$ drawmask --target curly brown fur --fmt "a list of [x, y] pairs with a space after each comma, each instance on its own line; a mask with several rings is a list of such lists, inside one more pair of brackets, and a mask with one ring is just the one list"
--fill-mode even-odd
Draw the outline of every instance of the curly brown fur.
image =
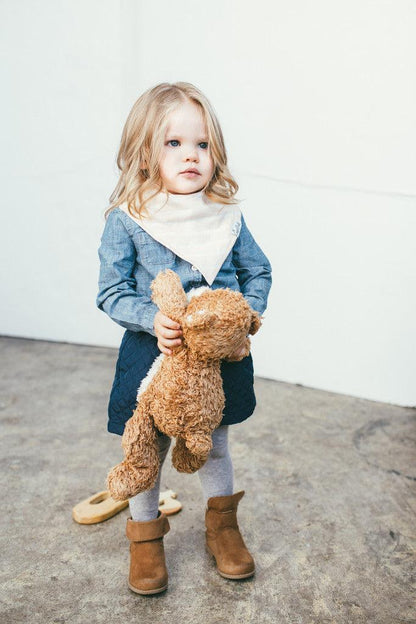
[[160, 273], [151, 284], [152, 294], [152, 299], [164, 314], [179, 323], [188, 304], [188, 300], [181, 283], [179, 276], [172, 271]]
[[207, 460], [207, 456], [198, 456], [191, 453], [186, 447], [184, 439], [180, 437], [176, 437], [176, 443], [172, 451], [172, 464], [178, 472], [189, 473], [193, 473], [200, 469]]
[[114, 500], [125, 500], [140, 492], [152, 488], [157, 478], [159, 467], [159, 461], [157, 439], [157, 434], [153, 420], [147, 411], [148, 405], [144, 400], [136, 408], [132, 416], [127, 422], [122, 438], [122, 445], [125, 455], [125, 460], [111, 469], [107, 477], [107, 486]]
[[220, 370], [221, 360], [228, 358], [237, 351], [242, 350], [239, 360], [248, 355], [250, 348], [249, 334], [255, 334], [261, 323], [259, 315], [251, 309], [241, 293], [229, 289], [207, 290], [195, 296], [188, 302], [179, 278], [173, 271], [168, 270], [159, 274], [152, 284], [152, 298], [164, 314], [181, 324], [183, 332], [183, 343], [174, 349], [172, 356], [164, 357], [159, 368], [144, 391], [139, 395], [137, 409], [127, 423], [122, 442], [126, 459], [111, 470], [108, 480], [108, 486], [113, 497], [122, 500], [152, 487], [157, 477], [159, 466], [156, 441], [156, 429], [169, 436], [178, 438], [172, 456], [173, 464], [178, 471], [192, 473], [199, 469], [205, 462], [212, 447], [211, 434], [221, 421], [224, 407], [224, 395]]

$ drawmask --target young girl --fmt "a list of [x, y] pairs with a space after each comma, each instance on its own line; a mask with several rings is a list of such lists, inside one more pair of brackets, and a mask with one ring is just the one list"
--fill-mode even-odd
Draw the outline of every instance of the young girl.
[[[263, 314], [272, 280], [270, 263], [251, 235], [239, 210], [235, 196], [238, 186], [228, 170], [226, 152], [220, 125], [208, 100], [196, 87], [188, 83], [179, 82], [174, 84], [162, 83], [144, 93], [134, 104], [124, 127], [117, 163], [120, 170], [119, 181], [113, 193], [99, 250], [100, 272], [97, 305], [126, 330], [121, 343], [109, 405], [108, 431], [121, 435], [135, 408], [137, 389], [160, 351], [169, 358], [172, 348], [182, 343], [181, 327], [159, 311], [150, 299], [150, 283], [160, 271], [169, 268], [179, 274], [185, 291], [202, 286], [240, 290], [253, 309]], [[198, 471], [206, 505], [205, 517], [207, 549], [214, 556], [219, 574], [229, 579], [241, 579], [254, 575], [254, 562], [244, 543], [237, 524], [237, 506], [245, 491], [234, 493], [232, 461], [228, 449], [228, 427], [249, 418], [255, 407], [252, 357], [248, 356], [240, 361], [222, 363], [221, 371], [226, 402], [222, 422], [213, 435], [213, 448], [204, 466]], [[129, 588], [140, 594], [154, 594], [166, 590], [168, 580], [163, 547], [163, 537], [169, 530], [168, 518], [158, 510], [161, 468], [170, 445], [170, 437], [159, 435], [160, 476], [153, 488], [129, 499], [131, 517], [127, 521], [127, 537], [131, 541]]]

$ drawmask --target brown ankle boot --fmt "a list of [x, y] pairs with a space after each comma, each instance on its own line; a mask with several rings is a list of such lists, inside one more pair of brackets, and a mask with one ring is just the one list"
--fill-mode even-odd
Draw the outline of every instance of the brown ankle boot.
[[241, 491], [230, 496], [211, 497], [208, 501], [205, 520], [206, 528], [206, 538], [207, 550], [215, 558], [219, 574], [228, 579], [243, 579], [252, 576], [256, 570], [253, 559], [246, 547], [238, 527], [236, 514], [238, 504], [245, 492]]
[[168, 583], [168, 574], [166, 568], [163, 541], [163, 536], [171, 529], [166, 515], [161, 511], [155, 520], [144, 522], [133, 521], [130, 517], [127, 521], [126, 532], [127, 537], [130, 541], [130, 569], [128, 586], [133, 591], [139, 594], [155, 594], [166, 590]]

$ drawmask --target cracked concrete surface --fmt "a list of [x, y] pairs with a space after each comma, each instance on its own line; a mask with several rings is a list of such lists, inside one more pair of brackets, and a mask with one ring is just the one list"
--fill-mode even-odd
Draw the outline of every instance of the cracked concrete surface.
[[99, 525], [82, 526], [71, 520], [71, 509], [77, 502], [104, 488], [107, 471], [122, 458], [120, 438], [106, 432], [106, 406], [117, 354], [113, 349], [1, 337], [2, 363], [1, 421], [3, 508], [1, 516], [2, 561], [0, 614], [2, 623], [67, 623], [136, 622], [164, 624], [168, 621], [197, 623], [384, 624], [415, 623], [416, 549], [416, 463], [415, 458], [416, 410], [331, 393], [285, 383], [256, 379], [258, 405], [254, 417], [231, 428], [230, 442], [235, 472], [235, 490], [246, 489], [239, 507], [240, 527], [257, 565], [256, 577], [239, 583], [220, 577], [204, 547], [204, 511], [198, 476], [175, 473], [167, 459], [162, 477], [162, 489], [174, 489], [183, 505], [182, 512], [170, 518], [171, 530], [164, 540], [170, 577], [168, 592], [152, 597], [138, 596], [127, 589], [128, 543], [124, 533], [128, 509]]

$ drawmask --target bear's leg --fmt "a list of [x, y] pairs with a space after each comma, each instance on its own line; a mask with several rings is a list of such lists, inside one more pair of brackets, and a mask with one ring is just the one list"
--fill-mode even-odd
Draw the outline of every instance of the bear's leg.
[[137, 407], [131, 418], [127, 421], [122, 438], [122, 445], [125, 455], [125, 460], [113, 468], [107, 476], [107, 485], [112, 497], [116, 500], [124, 500], [153, 487], [156, 481], [159, 469], [159, 461], [156, 429], [145, 402], [141, 402]]
[[195, 455], [208, 456], [212, 448], [212, 438], [210, 433], [195, 432], [191, 431], [186, 431], [184, 435], [185, 441], [186, 446], [190, 452]]
[[207, 455], [203, 456], [198, 456], [191, 453], [186, 446], [183, 438], [177, 436], [175, 446], [172, 452], [172, 464], [178, 472], [193, 473], [203, 466], [207, 459]]

